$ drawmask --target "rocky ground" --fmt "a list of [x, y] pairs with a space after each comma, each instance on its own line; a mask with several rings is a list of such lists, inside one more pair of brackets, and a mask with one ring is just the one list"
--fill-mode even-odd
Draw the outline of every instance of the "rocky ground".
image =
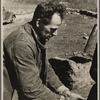
[[[97, 23], [97, 19], [95, 18], [84, 15], [76, 14], [66, 14], [65, 20], [64, 21], [61, 26], [58, 30], [58, 34], [57, 36], [52, 38], [47, 44], [48, 45], [47, 54], [47, 58], [55, 57], [68, 58], [73, 55], [74, 51], [75, 52], [83, 51], [87, 42], [89, 36], [91, 32], [94, 25], [95, 24]], [[3, 32], [2, 37], [3, 39], [14, 30], [20, 26], [21, 25], [31, 20], [33, 14], [32, 11], [34, 11], [34, 10], [36, 6], [35, 4], [21, 4], [13, 2], [9, 2], [6, 0], [4, 0], [4, 2], [3, 7], [4, 5], [6, 9], [11, 11], [15, 13], [16, 15], [15, 21], [13, 23], [5, 25], [3, 25]], [[92, 85], [93, 84], [90, 84], [77, 90], [73, 90], [73, 91], [78, 93], [85, 97], [87, 97]], [[88, 53], [90, 53], [92, 56], [95, 48], [95, 46], [96, 40], [95, 40], [92, 47]], [[85, 38], [83, 37], [86, 36]]]

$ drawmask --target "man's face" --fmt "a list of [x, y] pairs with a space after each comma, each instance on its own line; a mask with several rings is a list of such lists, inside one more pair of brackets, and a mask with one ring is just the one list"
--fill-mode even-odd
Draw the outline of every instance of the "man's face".
[[62, 21], [60, 16], [56, 13], [52, 16], [52, 18], [49, 24], [47, 25], [46, 25], [41, 21], [40, 21], [38, 29], [38, 33], [39, 31], [38, 35], [40, 38], [41, 39], [47, 41], [45, 42], [49, 41], [50, 38], [56, 35], [57, 35], [57, 30], [59, 26], [60, 26]]

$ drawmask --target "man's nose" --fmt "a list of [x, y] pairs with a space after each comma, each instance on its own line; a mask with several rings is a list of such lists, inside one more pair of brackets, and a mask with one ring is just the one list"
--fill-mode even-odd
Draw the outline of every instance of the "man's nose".
[[57, 30], [51, 34], [53, 34], [53, 36], [56, 36], [58, 34]]

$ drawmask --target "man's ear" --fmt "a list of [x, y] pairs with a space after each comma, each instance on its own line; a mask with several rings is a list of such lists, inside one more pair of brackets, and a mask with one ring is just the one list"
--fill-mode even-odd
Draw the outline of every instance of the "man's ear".
[[40, 23], [40, 19], [41, 18], [37, 19], [36, 24], [37, 27], [39, 27]]

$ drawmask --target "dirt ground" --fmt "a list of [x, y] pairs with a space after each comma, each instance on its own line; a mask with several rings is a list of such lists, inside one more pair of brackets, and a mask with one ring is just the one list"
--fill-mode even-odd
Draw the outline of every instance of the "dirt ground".
[[[97, 19], [96, 18], [88, 17], [84, 15], [76, 14], [68, 14], [70, 15], [66, 15], [65, 19], [61, 26], [58, 30], [58, 35], [54, 37], [47, 43], [48, 47], [47, 52], [47, 58], [56, 57], [54, 56], [59, 57], [66, 58], [70, 57], [73, 53], [74, 52], [83, 51], [85, 47], [87, 41], [88, 40], [83, 38], [85, 33], [86, 35], [87, 33], [88, 38], [90, 34], [94, 25], [95, 24], [97, 23]], [[13, 6], [11, 3], [4, 0], [4, 5], [6, 9], [12, 11], [16, 13], [18, 13], [17, 11], [21, 10], [22, 12], [20, 13], [21, 15], [16, 15], [16, 17], [15, 22], [12, 23], [7, 25], [3, 25], [3, 35], [2, 33], [3, 39], [14, 30], [26, 22], [31, 20], [33, 14], [31, 12], [35, 9], [36, 5], [27, 4], [21, 4], [13, 3]], [[75, 91], [77, 93], [81, 94], [82, 96], [87, 97], [91, 87], [91, 85], [90, 85], [88, 86], [87, 86], [78, 90], [72, 90]], [[95, 42], [92, 47], [92, 48], [89, 53], [92, 55], [93, 55], [94, 50], [95, 46]], [[26, 14], [22, 15], [24, 13], [28, 13], [30, 14]], [[19, 4], [19, 7], [16, 6], [18, 6]]]

